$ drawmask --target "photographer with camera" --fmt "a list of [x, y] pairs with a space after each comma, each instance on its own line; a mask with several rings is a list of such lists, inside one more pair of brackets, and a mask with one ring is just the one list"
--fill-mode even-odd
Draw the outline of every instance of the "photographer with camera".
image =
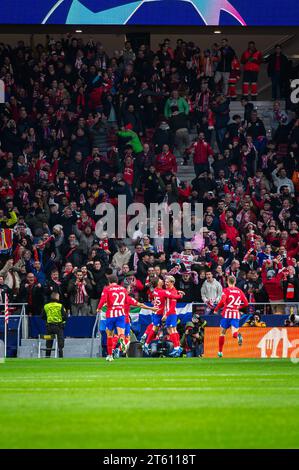
[[256, 310], [256, 312], [252, 315], [249, 318], [243, 326], [244, 327], [262, 327], [262, 328], [266, 327], [266, 323], [261, 320], [261, 314], [260, 310]]
[[166, 327], [162, 325], [158, 330], [155, 337], [154, 338], [150, 344], [150, 356], [153, 357], [169, 357], [169, 355], [173, 352], [174, 346], [172, 341], [171, 341]]
[[186, 323], [185, 332], [181, 340], [181, 345], [186, 352], [186, 357], [202, 357], [203, 353], [204, 345], [204, 332], [207, 322], [200, 317], [200, 315], [195, 313], [192, 317], [192, 321]]

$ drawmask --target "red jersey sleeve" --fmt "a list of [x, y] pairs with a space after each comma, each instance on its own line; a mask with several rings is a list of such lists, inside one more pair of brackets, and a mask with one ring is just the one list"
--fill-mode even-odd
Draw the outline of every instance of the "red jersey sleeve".
[[107, 288], [103, 288], [105, 289], [103, 290], [101, 296], [97, 309], [100, 310], [107, 302]]
[[129, 306], [137, 306], [138, 302], [137, 300], [133, 298], [129, 295], [127, 295], [126, 300], [126, 304]]
[[226, 305], [226, 301], [227, 297], [225, 292], [223, 290], [222, 296], [218, 304], [215, 308], [214, 310], [215, 314], [218, 310]]
[[172, 292], [168, 290], [165, 290], [164, 292], [164, 296], [167, 298], [171, 299], [175, 299], [177, 300], [182, 298], [181, 294], [180, 294], [175, 290]]
[[245, 295], [243, 291], [241, 291], [241, 300], [243, 305], [241, 306], [243, 307], [247, 307], [249, 304], [248, 300]]

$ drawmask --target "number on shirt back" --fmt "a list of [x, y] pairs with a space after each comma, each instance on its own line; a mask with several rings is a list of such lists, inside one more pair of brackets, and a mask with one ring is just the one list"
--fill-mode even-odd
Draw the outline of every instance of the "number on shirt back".
[[124, 306], [125, 304], [126, 294], [123, 292], [118, 293], [114, 292], [113, 291], [112, 295], [114, 299], [113, 304], [114, 307], [119, 306]]
[[242, 302], [241, 299], [241, 297], [239, 296], [236, 297], [232, 295], [229, 295], [229, 301], [227, 305], [227, 308], [233, 309], [240, 306]]

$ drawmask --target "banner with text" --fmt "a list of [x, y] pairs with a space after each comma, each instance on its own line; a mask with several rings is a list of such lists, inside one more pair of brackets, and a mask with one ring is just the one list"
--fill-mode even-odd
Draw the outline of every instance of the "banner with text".
[[[243, 338], [243, 345], [239, 346], [237, 340], [233, 338], [230, 331], [227, 332], [223, 351], [224, 357], [229, 358], [290, 358], [295, 362], [299, 361], [299, 327], [286, 328], [282, 327], [266, 328], [245, 327], [241, 330]], [[217, 357], [218, 349], [219, 328], [213, 327], [209, 327], [205, 329], [204, 352], [204, 357]]]

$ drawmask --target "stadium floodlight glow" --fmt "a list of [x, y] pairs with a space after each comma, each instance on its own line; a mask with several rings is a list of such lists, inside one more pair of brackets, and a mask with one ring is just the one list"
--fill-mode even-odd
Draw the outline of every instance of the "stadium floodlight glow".
[[82, 33], [84, 31], [80, 30], [75, 30], [75, 33]]
[[216, 30], [215, 29], [214, 34], [221, 34], [221, 31], [220, 30]]

